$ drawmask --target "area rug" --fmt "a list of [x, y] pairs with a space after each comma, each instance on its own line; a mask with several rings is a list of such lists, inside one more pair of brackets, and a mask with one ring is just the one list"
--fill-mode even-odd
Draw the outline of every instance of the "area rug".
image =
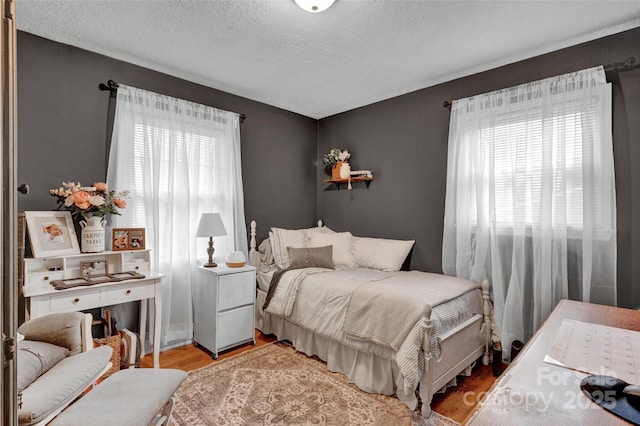
[[329, 372], [324, 362], [295, 351], [291, 346], [281, 342], [277, 342], [256, 348], [189, 373], [188, 377], [179, 388], [174, 413], [175, 423], [180, 426], [211, 425], [375, 425], [453, 426], [457, 423], [434, 412], [428, 419], [422, 419], [418, 411], [412, 412], [397, 398], [363, 392], [348, 381], [345, 375]]

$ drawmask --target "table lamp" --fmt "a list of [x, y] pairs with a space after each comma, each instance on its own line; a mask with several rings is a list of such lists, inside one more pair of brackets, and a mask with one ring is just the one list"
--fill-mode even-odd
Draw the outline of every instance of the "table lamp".
[[205, 267], [216, 267], [217, 265], [213, 260], [213, 255], [214, 251], [213, 244], [213, 236], [226, 236], [226, 231], [219, 213], [202, 213], [196, 233], [196, 237], [209, 237], [209, 244], [207, 249], [208, 257], [208, 262], [203, 265]]

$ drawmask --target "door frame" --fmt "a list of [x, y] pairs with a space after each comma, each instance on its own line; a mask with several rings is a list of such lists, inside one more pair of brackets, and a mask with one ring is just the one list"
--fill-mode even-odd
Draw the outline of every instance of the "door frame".
[[2, 161], [0, 172], [0, 186], [2, 194], [0, 198], [0, 215], [2, 219], [0, 229], [0, 253], [0, 267], [2, 274], [0, 297], [1, 312], [0, 317], [0, 327], [2, 331], [0, 350], [0, 363], [2, 370], [0, 377], [0, 403], [1, 425], [17, 425], [17, 407], [18, 403], [16, 369], [16, 356], [17, 303], [18, 299], [17, 284], [17, 116], [16, 98], [17, 92], [16, 80], [17, 38], [15, 17], [16, 7], [15, 0], [0, 0], [0, 17], [2, 18], [0, 36], [0, 103], [2, 107], [0, 118], [1, 157]]

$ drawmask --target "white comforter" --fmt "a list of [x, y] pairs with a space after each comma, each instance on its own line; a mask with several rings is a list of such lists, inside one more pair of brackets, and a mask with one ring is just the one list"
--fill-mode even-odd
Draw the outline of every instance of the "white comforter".
[[297, 325], [313, 332], [336, 340], [355, 349], [376, 354], [378, 356], [395, 361], [404, 379], [404, 391], [409, 392], [416, 389], [424, 369], [424, 360], [420, 353], [424, 332], [421, 321], [417, 321], [411, 328], [402, 344], [396, 352], [390, 347], [359, 339], [344, 333], [343, 326], [352, 294], [360, 285], [369, 282], [396, 278], [407, 272], [385, 272], [362, 268], [353, 268], [333, 271], [317, 268], [309, 268], [286, 272], [282, 277], [266, 311], [271, 314], [280, 316]]

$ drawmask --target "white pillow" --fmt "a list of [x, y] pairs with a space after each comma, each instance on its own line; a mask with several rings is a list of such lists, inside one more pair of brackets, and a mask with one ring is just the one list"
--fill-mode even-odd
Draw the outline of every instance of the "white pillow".
[[316, 232], [311, 234], [308, 243], [307, 247], [321, 247], [331, 245], [333, 246], [333, 259], [334, 265], [341, 265], [349, 267], [355, 266], [354, 258], [351, 249], [351, 244], [352, 234], [348, 232], [336, 233], [322, 233]]
[[285, 269], [289, 267], [290, 263], [287, 247], [299, 248], [306, 247], [311, 235], [318, 233], [332, 233], [336, 232], [324, 226], [296, 230], [292, 230], [272, 227], [269, 233], [269, 237], [271, 245], [271, 249], [275, 263], [281, 269]]
[[281, 269], [285, 269], [289, 267], [289, 259], [287, 247], [301, 248], [305, 246], [306, 240], [306, 235], [304, 230], [290, 230], [278, 228], [271, 228], [270, 237], [273, 256], [276, 265]]
[[353, 253], [355, 262], [358, 266], [392, 272], [400, 270], [404, 261], [416, 240], [398, 240], [375, 238], [357, 237], [353, 236], [352, 241]]

